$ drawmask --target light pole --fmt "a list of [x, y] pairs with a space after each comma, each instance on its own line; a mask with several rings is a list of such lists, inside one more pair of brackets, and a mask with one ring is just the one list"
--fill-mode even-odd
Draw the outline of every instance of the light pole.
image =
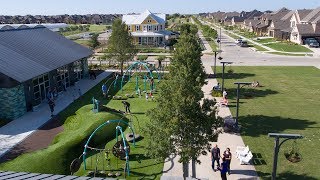
[[244, 85], [243, 86], [247, 85], [251, 85], [253, 83], [249, 82], [236, 82], [233, 84], [237, 85], [237, 100], [236, 111], [235, 126], [237, 128], [238, 128], [238, 124], [239, 112], [239, 102], [240, 88], [241, 88], [240, 85]]
[[[217, 50], [219, 51], [214, 51], [215, 55], [214, 53], [214, 77], [216, 77], [216, 61], [218, 53], [221, 53], [221, 50]], [[222, 60], [222, 57], [217, 58], [220, 60]]]
[[[274, 155], [273, 167], [272, 176], [272, 180], [275, 180], [276, 178], [277, 163], [278, 157], [278, 153], [280, 148], [282, 144], [288, 140], [293, 139], [300, 139], [304, 137], [299, 134], [289, 134], [273, 133], [268, 133], [268, 136], [271, 137], [275, 138]], [[285, 139], [279, 144], [279, 139], [282, 138], [287, 138]]]
[[222, 63], [223, 67], [222, 71], [223, 69], [222, 74], [222, 85], [221, 88], [222, 86], [221, 90], [223, 93], [224, 88], [224, 74], [225, 68], [225, 64], [231, 64], [234, 62], [230, 62], [229, 62], [224, 61], [219, 63]]

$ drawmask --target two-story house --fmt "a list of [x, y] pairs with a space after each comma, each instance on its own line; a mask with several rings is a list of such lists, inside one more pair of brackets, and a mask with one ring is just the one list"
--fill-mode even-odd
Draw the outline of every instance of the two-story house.
[[310, 9], [296, 10], [295, 12], [292, 16], [290, 21], [290, 25], [292, 29], [290, 37], [290, 41], [301, 44], [303, 44], [303, 41], [305, 38], [312, 37], [320, 39], [320, 6], [319, 8], [308, 10]]
[[171, 31], [165, 30], [166, 16], [167, 15], [163, 14], [152, 13], [148, 10], [146, 10], [146, 11], [140, 14], [133, 14], [123, 15], [122, 20], [127, 26], [129, 31], [133, 37], [133, 40], [135, 44], [142, 45], [150, 45], [155, 46], [164, 45], [168, 43], [173, 36], [174, 35]]

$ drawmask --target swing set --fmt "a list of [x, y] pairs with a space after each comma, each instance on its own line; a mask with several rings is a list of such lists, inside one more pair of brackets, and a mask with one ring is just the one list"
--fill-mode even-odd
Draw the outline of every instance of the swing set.
[[[127, 125], [131, 131], [131, 132], [135, 138], [135, 133], [134, 134], [133, 128], [130, 124], [123, 120], [108, 120], [108, 121], [102, 124], [95, 129], [88, 139], [84, 147], [82, 157], [84, 165], [84, 170], [93, 170], [93, 172], [89, 173], [89, 174], [94, 176], [95, 178], [97, 174], [104, 174], [108, 175], [109, 177], [118, 176], [116, 177], [121, 176], [121, 172], [118, 172], [114, 173], [110, 171], [108, 174], [106, 174], [106, 168], [104, 167], [111, 167], [111, 163], [110, 154], [112, 153], [117, 159], [116, 167], [118, 170], [118, 164], [119, 159], [124, 159], [125, 161], [124, 168], [124, 176], [130, 176], [129, 156], [130, 150], [130, 145], [128, 141], [126, 140], [122, 127], [119, 125], [122, 124]], [[112, 123], [118, 123], [116, 127], [116, 142], [112, 149], [102, 149], [88, 146], [91, 140], [97, 132], [99, 130], [103, 127], [108, 125]], [[96, 151], [95, 155], [90, 156], [91, 167], [90, 169], [88, 168], [89, 164], [87, 163], [88, 155], [88, 150]], [[133, 140], [133, 145], [135, 148], [135, 139], [134, 137]], [[102, 169], [98, 168], [101, 167], [101, 162], [98, 161], [102, 161]], [[121, 138], [121, 139], [118, 138], [119, 134]], [[103, 158], [103, 153], [105, 156], [105, 158]], [[93, 165], [94, 160], [95, 161], [95, 165]]]

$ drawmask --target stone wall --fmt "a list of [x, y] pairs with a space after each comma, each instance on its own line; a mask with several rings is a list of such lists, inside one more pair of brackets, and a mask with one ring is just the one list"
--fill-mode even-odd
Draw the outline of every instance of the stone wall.
[[17, 86], [12, 88], [0, 88], [0, 119], [11, 120], [13, 120], [25, 114], [26, 112], [26, 103], [25, 99], [24, 86], [21, 84]]

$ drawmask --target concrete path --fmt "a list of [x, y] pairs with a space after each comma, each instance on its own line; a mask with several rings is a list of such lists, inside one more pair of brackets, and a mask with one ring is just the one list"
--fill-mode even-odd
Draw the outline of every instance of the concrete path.
[[[12, 121], [6, 125], [0, 128], [0, 157], [16, 145], [32, 134], [36, 130], [44, 124], [51, 119], [49, 105], [45, 102], [38, 106], [34, 112], [28, 112], [23, 116], [17, 119]], [[80, 97], [79, 96], [78, 90], [80, 87], [82, 95], [85, 93], [112, 73], [110, 72], [104, 72], [98, 76], [96, 80], [85, 79], [80, 81], [74, 86], [66, 89], [68, 90], [59, 96], [55, 103], [56, 104], [54, 113], [56, 114], [64, 109], [76, 99]]]
[[[217, 142], [210, 142], [211, 145], [217, 144], [220, 148], [222, 154], [227, 147], [231, 148], [231, 152], [234, 156], [231, 162], [231, 175], [228, 175], [228, 179], [234, 180], [241, 179], [259, 179], [253, 165], [240, 165], [239, 160], [235, 156], [236, 152], [235, 151], [237, 146], [245, 146], [243, 140], [239, 134], [232, 134], [224, 133], [219, 135]], [[211, 167], [210, 151], [207, 155], [202, 155], [197, 159], [201, 161], [201, 164], [196, 164], [196, 168], [195, 173], [197, 179], [205, 179], [212, 180], [221, 179], [220, 172], [214, 172]], [[171, 156], [166, 159], [163, 170], [163, 175], [160, 179], [165, 180], [169, 179], [171, 180], [175, 179], [177, 180], [182, 178], [183, 174], [182, 168], [182, 164], [178, 162], [179, 158], [178, 156]], [[207, 79], [207, 84], [202, 87], [202, 91], [204, 92], [204, 98], [213, 99], [211, 92], [213, 86], [217, 84], [217, 79]], [[233, 120], [231, 113], [228, 107], [220, 107], [218, 110], [218, 115], [226, 120]], [[213, 74], [213, 70], [209, 64], [204, 64], [205, 70], [207, 74]], [[192, 177], [192, 166], [190, 162], [189, 167], [189, 176]], [[216, 98], [218, 102], [222, 98]]]
[[203, 54], [210, 53], [212, 53], [213, 52], [211, 47], [209, 43], [206, 41], [204, 36], [203, 35], [201, 30], [199, 30], [198, 33], [198, 35], [201, 40], [202, 41], [205, 48], [206, 49], [202, 51]]

